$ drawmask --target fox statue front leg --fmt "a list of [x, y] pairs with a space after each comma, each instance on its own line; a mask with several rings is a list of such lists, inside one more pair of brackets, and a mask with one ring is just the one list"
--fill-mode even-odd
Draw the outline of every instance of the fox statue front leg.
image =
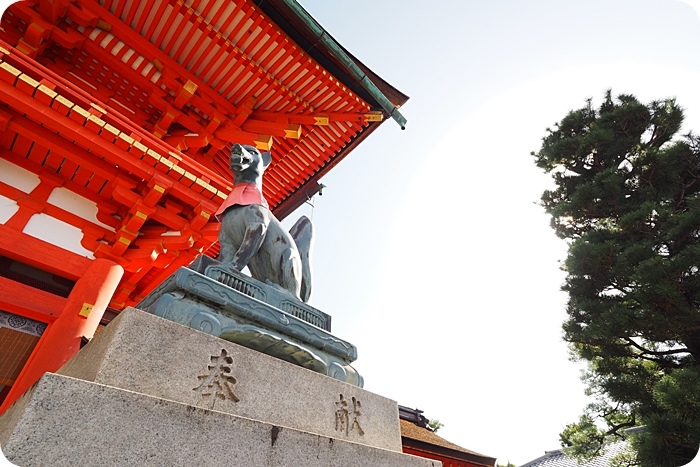
[[220, 250], [220, 261], [238, 271], [242, 271], [251, 261], [263, 244], [269, 223], [253, 205], [233, 207], [222, 219], [219, 235]]

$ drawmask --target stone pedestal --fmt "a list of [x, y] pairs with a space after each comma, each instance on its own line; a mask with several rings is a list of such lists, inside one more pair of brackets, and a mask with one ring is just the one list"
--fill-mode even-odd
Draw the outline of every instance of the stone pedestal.
[[331, 335], [331, 316], [300, 301], [279, 287], [261, 282], [230, 268], [207, 256], [201, 256], [188, 267], [182, 267], [155, 289], [138, 305], [139, 309], [298, 365], [333, 378], [362, 387], [363, 379], [350, 364], [357, 359], [357, 349], [351, 344]]
[[130, 308], [124, 311], [56, 374], [47, 374], [0, 418], [0, 444], [7, 459], [22, 467], [45, 465], [59, 466], [102, 465], [204, 466], [233, 465], [260, 466], [436, 466], [439, 462], [402, 454], [397, 403], [358, 387], [141, 311]]

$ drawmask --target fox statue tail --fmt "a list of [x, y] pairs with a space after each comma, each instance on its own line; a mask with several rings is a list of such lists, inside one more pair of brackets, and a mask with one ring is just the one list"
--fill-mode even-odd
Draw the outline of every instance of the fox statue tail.
[[306, 216], [302, 216], [290, 229], [290, 233], [296, 244], [301, 258], [302, 268], [302, 275], [300, 297], [304, 302], [308, 302], [310, 297], [312, 288], [311, 269], [311, 252], [313, 244], [313, 226], [311, 222]]

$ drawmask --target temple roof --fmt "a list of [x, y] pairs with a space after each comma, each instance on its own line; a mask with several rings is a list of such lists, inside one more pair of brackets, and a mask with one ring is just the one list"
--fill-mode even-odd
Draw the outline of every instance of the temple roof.
[[86, 222], [62, 211], [57, 217], [84, 231], [83, 245], [97, 257], [107, 257], [124, 266], [126, 273], [111, 305], [116, 309], [135, 304], [175, 269], [214, 246], [219, 226], [211, 216], [232, 188], [227, 149], [233, 141], [272, 151], [273, 162], [266, 172], [264, 194], [277, 216], [282, 218], [313, 195], [320, 187], [318, 180], [389, 116], [404, 125], [397, 110], [408, 98], [376, 75], [339, 45], [295, 1], [154, 0], [148, 3], [135, 0], [27, 0], [12, 4], [2, 17], [0, 76], [2, 143], [5, 159], [34, 173], [56, 176], [55, 182], [98, 205], [97, 222]]
[[568, 456], [561, 450], [546, 451], [544, 455], [527, 463], [520, 467], [609, 467], [614, 457], [630, 452], [629, 444], [625, 441], [620, 441], [606, 445], [599, 456], [589, 460], [579, 460], [573, 457]]
[[421, 411], [399, 406], [400, 426], [403, 445], [420, 451], [451, 457], [455, 459], [466, 461], [477, 465], [490, 466], [495, 466], [496, 459], [464, 448], [445, 439], [439, 436], [427, 426], [428, 419], [423, 417]]

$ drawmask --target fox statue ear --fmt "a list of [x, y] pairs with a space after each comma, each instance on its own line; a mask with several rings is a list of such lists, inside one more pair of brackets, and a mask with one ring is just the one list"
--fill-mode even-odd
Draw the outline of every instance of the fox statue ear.
[[263, 164], [266, 169], [270, 164], [272, 159], [271, 157], [271, 153], [268, 151], [266, 151], [261, 153]]

